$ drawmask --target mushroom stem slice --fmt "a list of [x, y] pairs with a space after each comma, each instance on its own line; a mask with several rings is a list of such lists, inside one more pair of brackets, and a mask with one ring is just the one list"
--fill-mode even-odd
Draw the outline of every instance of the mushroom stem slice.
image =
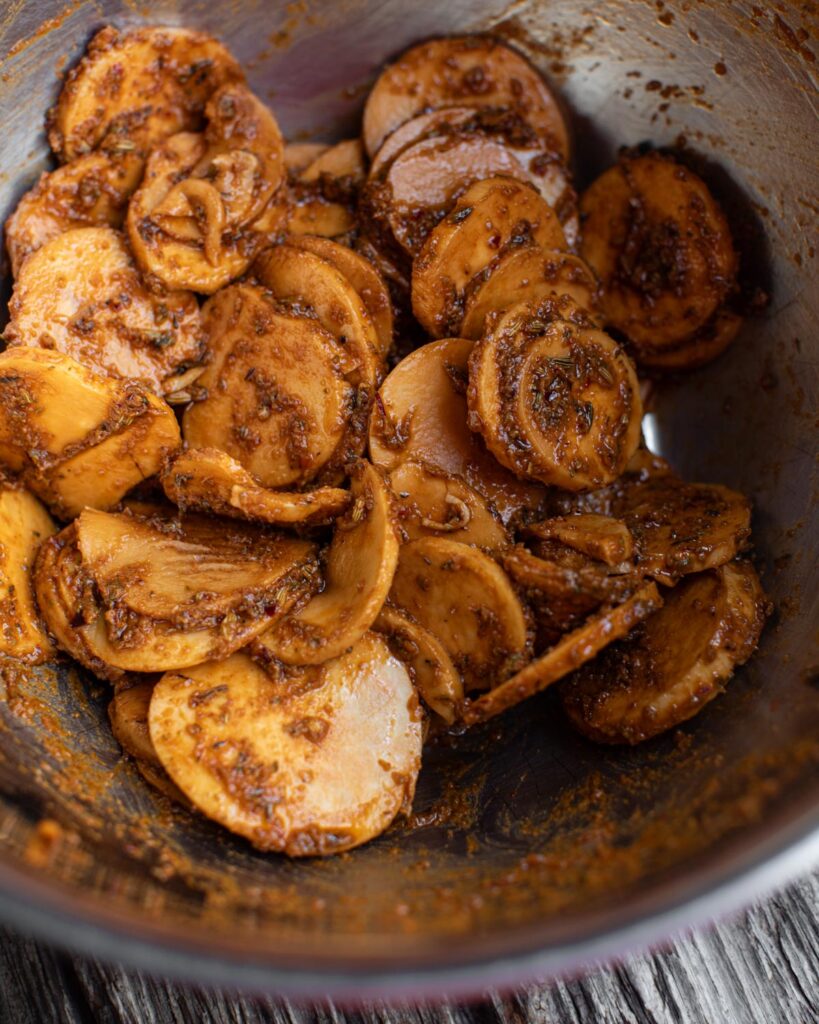
[[555, 539], [569, 547], [612, 567], [630, 560], [634, 553], [634, 540], [626, 523], [610, 516], [591, 513], [579, 513], [571, 516], [560, 516], [527, 525], [526, 534], [541, 539]]
[[287, 230], [294, 235], [306, 234], [331, 238], [343, 235], [355, 228], [358, 191], [366, 176], [366, 160], [360, 140], [350, 139], [324, 148], [307, 165], [291, 174], [288, 189], [291, 204]]

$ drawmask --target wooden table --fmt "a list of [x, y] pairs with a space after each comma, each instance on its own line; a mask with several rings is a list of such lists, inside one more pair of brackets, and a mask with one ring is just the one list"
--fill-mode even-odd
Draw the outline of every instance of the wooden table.
[[259, 999], [194, 989], [62, 953], [0, 929], [0, 1023], [5, 1024], [260, 1024], [428, 1024], [441, 1021], [451, 1024], [669, 1024], [819, 1024], [819, 870], [726, 923], [685, 936], [663, 950], [630, 957], [620, 965], [599, 969], [581, 978], [535, 986], [511, 996], [495, 996], [471, 1006], [446, 1003], [414, 1009], [404, 1006], [369, 1006], [357, 1012], [345, 1012], [326, 1001], [308, 1008], [272, 999]]

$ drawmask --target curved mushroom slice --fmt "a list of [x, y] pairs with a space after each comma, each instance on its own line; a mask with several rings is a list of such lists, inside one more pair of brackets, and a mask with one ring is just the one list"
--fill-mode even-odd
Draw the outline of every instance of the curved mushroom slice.
[[492, 503], [505, 525], [523, 508], [536, 509], [545, 495], [542, 487], [519, 479], [499, 464], [486, 449], [481, 438], [468, 429], [466, 404], [467, 364], [474, 343], [463, 339], [443, 339], [417, 348], [391, 372], [380, 389], [370, 423], [369, 450], [372, 461], [391, 472], [401, 461], [411, 460], [425, 463], [464, 479], [467, 484]]
[[[591, 326], [602, 326], [600, 315], [597, 311], [597, 281], [590, 269], [579, 257], [569, 253], [547, 250], [538, 245], [527, 245], [521, 248], [514, 248], [494, 258], [480, 275], [473, 278], [467, 289], [460, 332], [465, 338], [478, 339], [486, 332], [487, 318], [494, 313], [500, 313], [524, 301], [537, 302], [544, 299], [566, 296], [572, 301], [567, 306], [567, 311], [574, 307], [587, 313]], [[563, 319], [572, 319], [564, 314]]]
[[200, 363], [205, 353], [199, 310], [195, 296], [191, 292], [151, 293], [142, 280], [120, 232], [108, 227], [87, 228], [69, 230], [50, 240], [27, 259], [18, 276], [9, 308], [10, 322], [5, 335], [10, 345], [38, 346], [63, 352], [87, 367], [111, 376], [139, 381], [161, 394], [177, 391], [180, 376]]
[[329, 143], [304, 142], [302, 143], [285, 143], [283, 157], [285, 168], [288, 174], [299, 174], [325, 152], [331, 148]]
[[736, 562], [688, 578], [667, 593], [664, 606], [636, 629], [632, 636], [612, 646], [562, 685], [561, 695], [568, 718], [581, 733], [598, 742], [635, 744], [676, 726], [693, 716], [722, 691], [737, 665], [744, 663], [756, 649], [766, 616], [766, 600], [753, 566], [745, 562]]
[[140, 157], [126, 153], [116, 157], [98, 151], [79, 157], [53, 171], [42, 174], [36, 186], [24, 195], [3, 228], [14, 277], [18, 276], [25, 258], [53, 238], [73, 228], [107, 226], [117, 228], [122, 225], [128, 201], [141, 179], [144, 163]]
[[463, 720], [470, 725], [485, 721], [542, 691], [593, 658], [605, 647], [628, 634], [635, 626], [661, 607], [663, 601], [654, 583], [646, 585], [621, 604], [596, 616], [564, 637], [547, 653], [531, 662], [509, 679], [464, 706]]
[[487, 689], [509, 675], [529, 654], [530, 646], [526, 612], [506, 574], [491, 557], [476, 548], [440, 537], [428, 537], [402, 545], [389, 600], [438, 638], [463, 678], [466, 689]]
[[565, 236], [554, 210], [526, 183], [494, 177], [469, 187], [452, 210], [431, 232], [413, 265], [412, 278], [412, 298], [413, 312], [428, 332], [437, 337], [458, 331], [464, 316], [465, 291], [476, 276], [485, 271], [504, 250], [511, 253], [521, 246], [535, 245], [541, 249], [565, 248]]
[[395, 495], [399, 523], [408, 540], [444, 534], [462, 543], [475, 545], [491, 553], [499, 552], [510, 545], [510, 534], [484, 499], [461, 478], [420, 462], [408, 460], [397, 465], [389, 474], [390, 484]]
[[677, 346], [656, 351], [644, 349], [639, 353], [639, 360], [642, 365], [653, 370], [669, 371], [690, 370], [706, 365], [723, 353], [735, 339], [743, 323], [742, 317], [728, 309], [720, 309], [704, 326]]
[[239, 283], [217, 293], [203, 307], [203, 321], [211, 349], [211, 360], [199, 382], [207, 391], [207, 398], [185, 410], [182, 433], [191, 447], [218, 448], [233, 457], [264, 487], [280, 488], [301, 485], [321, 477], [339, 477], [351, 451], [360, 450], [364, 426], [359, 424], [359, 407], [368, 412], [372, 392], [364, 387], [356, 388], [348, 378], [354, 373], [345, 352], [314, 318], [292, 314], [277, 306], [259, 287]]
[[399, 542], [395, 527], [390, 492], [379, 471], [367, 462], [360, 461], [351, 470], [352, 507], [336, 523], [335, 532], [327, 554], [324, 572], [325, 589], [300, 610], [284, 619], [259, 639], [257, 645], [265, 654], [291, 665], [315, 665], [337, 657], [360, 638], [373, 624], [389, 592], [398, 556]]
[[53, 648], [42, 626], [34, 598], [33, 583], [34, 566], [39, 547], [57, 531], [54, 522], [37, 499], [26, 491], [1, 484], [0, 489], [0, 653], [34, 664], [47, 660], [53, 653]]
[[372, 628], [385, 636], [393, 654], [408, 667], [412, 679], [424, 703], [447, 723], [451, 725], [464, 698], [462, 681], [449, 656], [443, 646], [432, 633], [395, 608], [385, 603]]
[[309, 234], [332, 238], [345, 234], [355, 228], [356, 218], [355, 210], [359, 188], [366, 176], [366, 163], [362, 145], [358, 138], [343, 141], [325, 149], [320, 153], [289, 182], [289, 189], [292, 202], [287, 229], [294, 234]]
[[161, 27], [142, 28], [122, 33], [112, 27], [105, 27], [91, 40], [85, 56], [67, 76], [56, 105], [48, 114], [48, 136], [52, 148], [64, 162], [100, 147], [109, 151], [136, 150], [144, 155], [167, 135], [199, 127], [206, 101], [221, 84], [243, 80], [243, 71], [220, 42], [207, 34], [180, 28]]
[[325, 176], [340, 181], [348, 180], [357, 185], [363, 181], [367, 174], [366, 156], [360, 139], [356, 138], [341, 141], [329, 147], [313, 159], [300, 175], [300, 179], [305, 182], [318, 181]]
[[414, 116], [426, 110], [457, 105], [472, 107], [508, 107], [519, 113], [543, 137], [548, 140], [551, 149], [565, 157], [569, 155], [568, 130], [557, 101], [542, 77], [522, 55], [490, 36], [466, 36], [433, 40], [413, 47], [382, 73], [369, 94], [364, 112], [362, 134], [367, 151], [372, 157], [389, 134]]
[[424, 138], [443, 135], [456, 130], [473, 118], [476, 112], [475, 107], [461, 106], [435, 109], [420, 114], [405, 122], [388, 135], [373, 156], [369, 171], [369, 177], [375, 179], [383, 177], [389, 166], [405, 149]]
[[126, 223], [133, 252], [143, 271], [169, 288], [187, 288], [210, 295], [246, 270], [271, 229], [265, 216], [284, 177], [283, 142], [276, 122], [270, 111], [242, 84], [227, 84], [215, 92], [205, 108], [209, 126], [202, 135], [183, 133], [173, 136], [153, 152], [147, 164], [143, 183], [131, 199]]
[[580, 513], [572, 515], [556, 517], [527, 525], [526, 532], [531, 536], [546, 540], [555, 539], [567, 546], [611, 566], [616, 566], [631, 559], [635, 550], [634, 539], [625, 522], [614, 517], [592, 513]]
[[609, 324], [623, 332], [638, 352], [656, 353], [677, 346], [707, 323], [733, 286], [738, 267], [727, 219], [703, 182], [697, 176], [668, 156], [651, 153], [640, 156], [625, 156], [591, 185], [581, 198], [581, 211], [584, 221], [581, 253], [602, 282], [600, 304]]
[[501, 463], [523, 476], [574, 491], [603, 486], [619, 477], [639, 444], [642, 412], [637, 377], [630, 359], [610, 337], [599, 330], [582, 329], [566, 321], [542, 322], [525, 303], [521, 312], [475, 344], [469, 363], [468, 401], [471, 427], [480, 431], [490, 450]]

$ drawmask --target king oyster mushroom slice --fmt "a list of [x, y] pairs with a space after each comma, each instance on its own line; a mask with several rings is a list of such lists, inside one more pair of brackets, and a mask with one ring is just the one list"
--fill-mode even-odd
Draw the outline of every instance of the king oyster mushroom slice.
[[307, 166], [298, 170], [290, 176], [288, 186], [290, 205], [287, 230], [295, 235], [307, 234], [329, 238], [341, 237], [355, 228], [358, 191], [366, 176], [366, 160], [360, 139], [349, 139], [328, 147], [314, 157]]

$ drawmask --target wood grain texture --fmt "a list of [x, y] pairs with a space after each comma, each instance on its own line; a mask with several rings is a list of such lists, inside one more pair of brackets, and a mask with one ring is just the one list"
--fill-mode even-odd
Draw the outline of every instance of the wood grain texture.
[[682, 937], [665, 949], [628, 958], [622, 964], [599, 969], [579, 978], [536, 986], [511, 996], [493, 996], [473, 1006], [446, 1003], [421, 1007], [373, 1005], [351, 1013], [324, 1001], [308, 1009], [285, 1002], [195, 989], [56, 952], [10, 932], [0, 930], [0, 1023], [5, 1024], [330, 1024], [636, 1024], [819, 1024], [819, 871], [748, 910], [734, 920]]

